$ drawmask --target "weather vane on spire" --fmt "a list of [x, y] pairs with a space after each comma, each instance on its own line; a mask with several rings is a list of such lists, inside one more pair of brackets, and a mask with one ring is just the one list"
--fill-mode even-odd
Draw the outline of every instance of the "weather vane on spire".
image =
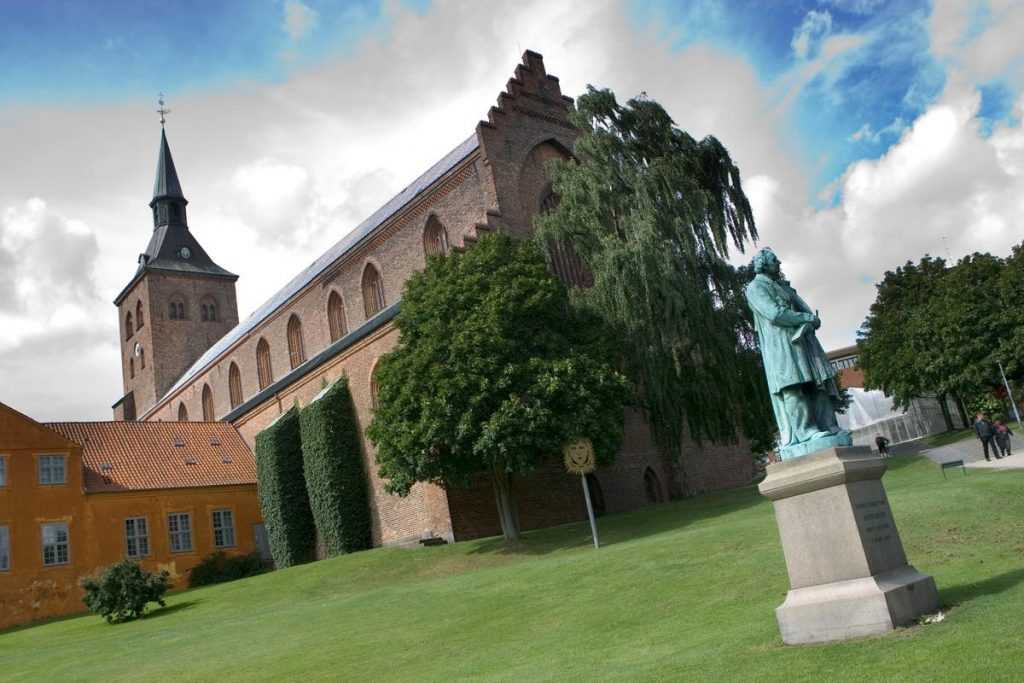
[[164, 93], [160, 91], [158, 100], [159, 108], [155, 111], [160, 114], [160, 119], [161, 127], [163, 128], [165, 124], [165, 116], [172, 111], [165, 106]]

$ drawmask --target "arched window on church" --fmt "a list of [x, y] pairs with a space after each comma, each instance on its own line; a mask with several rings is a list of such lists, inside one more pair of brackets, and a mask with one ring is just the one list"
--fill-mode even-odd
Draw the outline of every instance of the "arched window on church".
[[174, 320], [184, 320], [186, 317], [185, 304], [183, 299], [175, 298], [169, 302], [169, 319]]
[[[584, 263], [571, 244], [559, 241], [551, 241], [548, 245], [552, 268], [555, 274], [568, 287], [579, 287], [584, 288], [592, 286], [592, 278]], [[548, 183], [542, 192], [539, 204], [539, 212], [544, 213], [557, 208], [560, 199]]]
[[306, 359], [303, 342], [301, 322], [297, 315], [293, 314], [289, 319], [287, 325], [287, 336], [290, 364], [293, 369], [302, 364]]
[[141, 300], [137, 302], [136, 309], [136, 323], [137, 329], [142, 329], [144, 325], [143, 307], [142, 306]]
[[644, 482], [645, 492], [648, 503], [658, 503], [663, 501], [663, 495], [660, 481], [653, 469], [649, 467], [644, 471]]
[[434, 255], [446, 255], [449, 250], [448, 237], [445, 229], [443, 225], [435, 215], [431, 215], [428, 219], [423, 233], [424, 252], [427, 257]]
[[140, 346], [138, 349], [138, 356], [140, 360], [140, 369], [144, 369], [146, 367], [145, 354], [144, 349]]
[[178, 415], [178, 422], [184, 422], [188, 421], [188, 412], [186, 407], [183, 402], [179, 404]]
[[214, 410], [214, 405], [212, 391], [208, 384], [204, 384], [202, 392], [202, 399], [201, 399], [203, 418], [204, 421], [215, 421]]
[[129, 339], [134, 335], [133, 317], [130, 311], [126, 316], [125, 323], [125, 340]]
[[232, 410], [242, 403], [243, 399], [240, 372], [238, 367], [233, 361], [229, 368], [229, 396]]
[[380, 273], [372, 263], [368, 263], [365, 268], [362, 279], [362, 292], [364, 303], [364, 307], [366, 318], [370, 319], [385, 307], [385, 303], [383, 283]]
[[327, 310], [331, 342], [335, 342], [347, 333], [347, 323], [345, 313], [343, 299], [337, 291], [332, 290], [328, 298]]
[[269, 345], [265, 338], [261, 338], [257, 344], [256, 351], [256, 357], [259, 389], [262, 390], [268, 386], [273, 382], [273, 377]]
[[129, 358], [129, 378], [134, 380], [135, 374], [134, 358]]
[[208, 322], [213, 322], [218, 320], [218, 314], [216, 301], [209, 297], [205, 297], [201, 302], [200, 306], [201, 320]]
[[378, 408], [379, 386], [377, 376], [377, 366], [374, 364], [370, 377], [370, 390], [371, 406], [374, 411]]

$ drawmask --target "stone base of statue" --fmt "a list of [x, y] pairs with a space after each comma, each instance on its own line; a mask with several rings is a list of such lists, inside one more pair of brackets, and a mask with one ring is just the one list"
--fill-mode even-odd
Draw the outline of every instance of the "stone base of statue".
[[785, 601], [775, 611], [784, 643], [795, 644], [831, 641], [883, 633], [914, 622], [919, 616], [937, 611], [938, 597], [934, 580], [908, 564], [881, 479], [888, 465], [867, 447], [831, 448], [807, 456], [770, 465], [759, 491], [773, 502], [791, 585]]

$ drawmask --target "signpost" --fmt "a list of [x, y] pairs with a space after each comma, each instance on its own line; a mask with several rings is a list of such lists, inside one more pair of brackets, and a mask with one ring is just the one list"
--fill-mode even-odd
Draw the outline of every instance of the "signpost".
[[595, 549], [599, 548], [599, 544], [595, 518], [586, 478], [586, 475], [595, 469], [595, 460], [593, 446], [589, 439], [581, 439], [564, 447], [564, 460], [567, 471], [572, 474], [580, 474]]

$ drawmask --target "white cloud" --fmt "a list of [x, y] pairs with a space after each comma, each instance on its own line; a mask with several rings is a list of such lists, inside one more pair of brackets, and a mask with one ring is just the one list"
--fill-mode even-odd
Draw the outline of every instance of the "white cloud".
[[848, 140], [852, 142], [866, 142], [879, 143], [883, 138], [891, 136], [899, 137], [907, 128], [907, 124], [902, 117], [896, 117], [893, 121], [877, 131], [873, 130], [869, 123], [865, 123], [856, 131], [849, 136]]
[[796, 56], [800, 59], [806, 59], [811, 56], [823, 39], [831, 33], [832, 25], [832, 17], [828, 11], [811, 10], [805, 16], [801, 24], [795, 31], [791, 42], [791, 46]]
[[299, 41], [311, 34], [316, 27], [319, 19], [319, 13], [299, 0], [287, 0], [284, 4], [284, 17], [282, 27], [291, 41]]
[[[438, 1], [423, 15], [398, 3], [384, 4], [387, 28], [337, 58], [312, 67], [296, 68], [285, 82], [189, 93], [176, 99], [168, 134], [189, 206], [190, 227], [216, 262], [238, 274], [239, 313], [244, 317], [297, 272], [470, 133], [503, 88], [525, 47], [539, 51], [567, 94], [576, 96], [588, 83], [609, 86], [623, 99], [645, 90], [696, 138], [713, 133], [726, 145], [741, 168], [764, 244], [776, 247], [792, 280], [824, 317], [823, 340], [828, 346], [847, 345], [866, 312], [882, 272], [926, 251], [939, 252], [945, 234], [955, 257], [974, 248], [1001, 250], [1022, 236], [1016, 216], [1024, 215], [1024, 136], [1019, 125], [997, 124], [987, 139], [977, 133], [975, 80], [951, 79], [944, 96], [902, 132], [870, 131], [899, 141], [882, 158], [854, 164], [838, 182], [839, 204], [815, 209], [810, 173], [798, 152], [786, 105], [814, 78], [837, 89], [841, 73], [864, 56], [870, 37], [860, 34], [818, 35], [808, 43], [807, 58], [772, 83], [762, 83], [754, 66], [738, 55], [700, 42], [676, 50], [660, 25], [636, 26], [628, 7], [614, 0], [577, 3], [534, 0], [503, 4]], [[4, 217], [0, 257], [0, 298], [28, 274], [36, 278], [35, 297], [16, 297], [17, 311], [0, 299], [0, 337], [13, 325], [18, 339], [0, 346], [0, 399], [44, 419], [107, 418], [121, 385], [113, 298], [130, 278], [151, 231], [148, 203], [159, 138], [148, 101], [55, 108], [4, 108], [0, 147], [16, 163], [0, 165], [0, 217]], [[52, 250], [36, 243], [43, 233], [61, 240]], [[966, 64], [953, 42], [945, 59]], [[45, 197], [44, 211], [29, 198]], [[53, 274], [76, 273], [70, 281]]]

